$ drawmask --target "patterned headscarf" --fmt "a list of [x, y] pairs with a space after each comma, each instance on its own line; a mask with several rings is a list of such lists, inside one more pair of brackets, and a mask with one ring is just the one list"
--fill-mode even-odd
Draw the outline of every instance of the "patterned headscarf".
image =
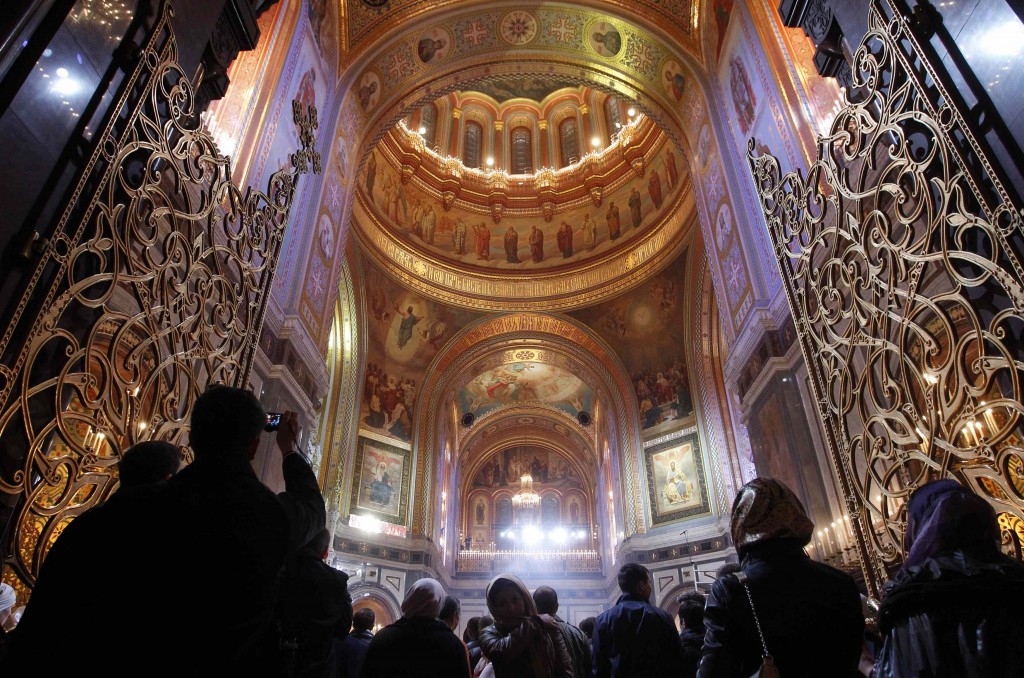
[[5, 583], [0, 583], [0, 612], [13, 608], [17, 601], [16, 592], [11, 586]]
[[440, 612], [445, 594], [442, 586], [437, 580], [430, 578], [423, 578], [415, 582], [407, 592], [401, 606], [404, 617], [423, 617], [436, 618]]
[[742, 486], [733, 503], [731, 533], [736, 548], [741, 551], [745, 548], [771, 540], [784, 539], [796, 542], [803, 546], [810, 542], [813, 532], [813, 524], [797, 496], [784, 483], [772, 478], [758, 478]]

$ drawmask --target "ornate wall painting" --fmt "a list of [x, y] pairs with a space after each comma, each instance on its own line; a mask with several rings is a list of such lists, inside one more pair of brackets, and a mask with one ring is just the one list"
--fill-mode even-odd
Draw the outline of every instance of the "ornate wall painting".
[[365, 321], [367, 341], [366, 363], [359, 421], [362, 429], [408, 442], [412, 434], [412, 414], [426, 368], [442, 346], [464, 326], [477, 317], [475, 313], [442, 305], [428, 300], [397, 285], [364, 260], [367, 317]]
[[502, 17], [498, 24], [498, 33], [505, 42], [512, 45], [521, 46], [532, 42], [538, 33], [538, 22], [534, 15], [524, 10], [513, 10]]
[[714, 18], [713, 26], [716, 32], [715, 34], [716, 54], [721, 54], [723, 45], [733, 8], [734, 4], [734, 0], [714, 0], [712, 9]]
[[406, 523], [412, 462], [410, 451], [359, 435], [357, 446], [351, 508], [353, 514], [370, 515], [386, 522], [402, 525]]
[[614, 300], [569, 314], [593, 329], [612, 347], [630, 374], [645, 436], [658, 434], [692, 422], [694, 410], [685, 351], [687, 340], [684, 328], [686, 252], [655, 278]]
[[454, 42], [452, 35], [442, 27], [434, 27], [420, 34], [415, 40], [417, 57], [423, 64], [430, 64], [442, 61], [451, 53]]
[[665, 442], [644, 450], [646, 477], [649, 493], [652, 525], [656, 526], [665, 523], [707, 515], [712, 510], [705, 480], [704, 463], [698, 437], [695, 432], [682, 438]]
[[642, 178], [633, 177], [605, 196], [600, 208], [588, 202], [574, 209], [556, 213], [549, 223], [539, 214], [532, 216], [505, 215], [499, 225], [494, 223], [490, 214], [471, 210], [457, 204], [446, 212], [440, 205], [438, 198], [422, 189], [415, 180], [403, 185], [399, 172], [375, 149], [363, 167], [358, 186], [381, 225], [417, 247], [460, 266], [525, 272], [574, 264], [605, 255], [627, 245], [669, 216], [686, 179], [687, 165], [671, 144], [667, 142], [648, 160], [648, 169]]
[[619, 28], [609, 21], [600, 20], [589, 24], [586, 29], [586, 35], [587, 43], [594, 52], [602, 57], [609, 58], [614, 57], [620, 53], [624, 41]]
[[674, 59], [666, 59], [661, 67], [661, 83], [666, 93], [672, 99], [677, 102], [681, 102], [685, 93], [686, 77], [685, 71], [679, 62]]
[[379, 73], [375, 69], [370, 69], [364, 73], [359, 80], [359, 84], [356, 93], [357, 99], [360, 109], [365, 113], [369, 113], [375, 109], [381, 94], [381, 78]]
[[506, 405], [523, 402], [542, 402], [561, 410], [574, 417], [580, 412], [591, 412], [594, 401], [594, 391], [579, 378], [558, 366], [543, 363], [527, 361], [504, 364], [488, 370], [471, 380], [458, 395], [461, 412], [472, 412], [478, 417]]

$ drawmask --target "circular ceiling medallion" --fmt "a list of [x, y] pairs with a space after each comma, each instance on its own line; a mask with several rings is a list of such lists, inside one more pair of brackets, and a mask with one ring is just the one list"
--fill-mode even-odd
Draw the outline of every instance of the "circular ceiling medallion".
[[507, 43], [518, 46], [530, 43], [536, 36], [538, 32], [538, 24], [536, 18], [527, 11], [515, 10], [505, 15], [501, 20], [499, 26], [499, 34]]
[[601, 20], [588, 25], [586, 37], [587, 42], [591, 49], [601, 57], [610, 58], [615, 57], [621, 51], [623, 44], [622, 34], [616, 26], [610, 22]]

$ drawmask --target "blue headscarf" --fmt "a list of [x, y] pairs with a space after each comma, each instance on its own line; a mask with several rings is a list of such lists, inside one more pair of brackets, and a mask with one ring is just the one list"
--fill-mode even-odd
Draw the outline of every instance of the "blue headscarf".
[[1000, 534], [994, 510], [987, 502], [954, 480], [945, 479], [931, 482], [916, 490], [911, 496], [908, 507], [908, 518], [905, 544], [907, 555], [904, 567], [909, 568], [919, 565], [929, 558], [944, 552], [962, 551], [988, 560], [998, 555]]

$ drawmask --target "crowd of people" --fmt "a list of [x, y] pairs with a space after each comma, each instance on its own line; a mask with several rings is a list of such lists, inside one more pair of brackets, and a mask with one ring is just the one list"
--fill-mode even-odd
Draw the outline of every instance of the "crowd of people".
[[739, 678], [748, 676], [918, 678], [1021, 675], [1024, 645], [1012, 641], [1023, 628], [1024, 564], [1001, 553], [997, 517], [989, 504], [953, 480], [938, 480], [918, 488], [907, 504], [906, 561], [887, 584], [877, 619], [866, 623], [864, 598], [851, 576], [806, 556], [814, 526], [796, 495], [777, 479], [757, 478], [739, 490], [731, 510], [731, 536], [740, 560], [720, 569], [708, 594], [693, 590], [678, 598], [678, 622], [651, 601], [654, 585], [648, 569], [631, 561], [618, 569], [619, 597], [611, 608], [574, 626], [559, 616], [558, 591], [543, 584], [532, 591], [511, 572], [494, 577], [484, 591], [489, 615], [469, 619], [460, 638], [461, 604], [434, 578], [419, 579], [405, 593], [399, 620], [377, 631], [373, 609], [353, 610], [346, 575], [325, 563], [330, 541], [322, 495], [307, 461], [296, 450], [300, 432], [295, 414], [285, 412], [276, 435], [286, 490], [275, 495], [257, 477], [250, 466], [268, 418], [257, 400], [247, 391], [217, 385], [198, 398], [190, 418], [194, 462], [181, 471], [178, 449], [165, 443], [144, 443], [127, 450], [120, 464], [120, 490], [70, 523], [52, 546], [18, 625], [8, 634], [16, 597], [10, 586], [0, 583], [0, 675], [301, 676], [324, 678], [581, 678], [670, 677]]

